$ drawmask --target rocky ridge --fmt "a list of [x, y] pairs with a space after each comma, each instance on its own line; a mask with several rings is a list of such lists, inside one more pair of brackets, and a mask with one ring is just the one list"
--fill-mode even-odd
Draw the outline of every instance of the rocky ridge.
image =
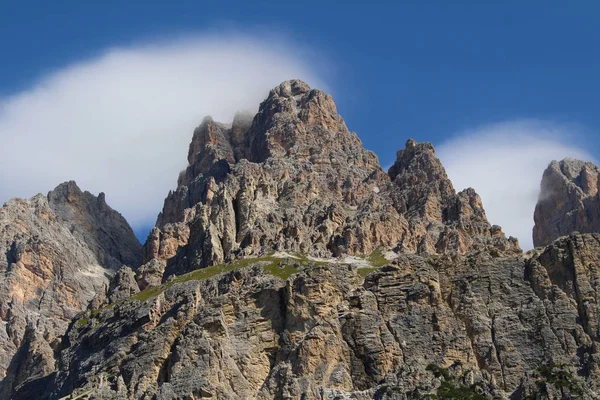
[[575, 232], [588, 233], [600, 231], [600, 195], [598, 191], [600, 183], [600, 170], [594, 163], [571, 159], [565, 159], [559, 162], [553, 160], [544, 172], [542, 180], [539, 199], [534, 214], [535, 225], [533, 229], [534, 246], [546, 246], [559, 237]]
[[86, 309], [94, 297], [105, 291], [111, 276], [124, 264], [136, 267], [140, 262], [141, 246], [123, 217], [107, 205], [102, 193], [97, 197], [80, 190], [74, 182], [67, 182], [57, 187], [46, 196], [39, 194], [30, 199], [11, 199], [0, 210], [0, 309], [0, 379], [0, 394], [7, 397], [11, 386], [18, 387], [26, 381], [49, 374], [55, 369], [54, 354], [69, 323], [77, 314]]

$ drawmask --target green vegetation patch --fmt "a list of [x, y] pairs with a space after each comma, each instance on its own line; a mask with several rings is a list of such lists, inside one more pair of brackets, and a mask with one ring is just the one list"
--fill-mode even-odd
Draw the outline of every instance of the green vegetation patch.
[[[174, 279], [161, 285], [148, 288], [130, 297], [126, 300], [141, 301], [145, 301], [162, 293], [175, 284], [190, 281], [198, 281], [205, 280], [220, 274], [230, 271], [247, 267], [253, 264], [262, 263], [264, 272], [271, 275], [285, 280], [293, 274], [298, 272], [307, 267], [331, 265], [331, 262], [310, 259], [307, 255], [299, 253], [294, 253], [287, 257], [277, 257], [270, 255], [261, 257], [241, 259], [228, 264], [219, 264], [196, 270], [186, 274], [175, 277]], [[364, 278], [370, 273], [387, 264], [388, 260], [383, 255], [383, 249], [378, 249], [369, 255], [367, 260], [373, 267], [360, 268], [358, 272]], [[106, 306], [110, 308], [120, 303], [120, 301]], [[91, 316], [94, 318], [99, 314]], [[93, 310], [98, 313], [100, 310]]]
[[226, 272], [247, 267], [253, 264], [261, 263], [265, 264], [263, 267], [264, 272], [282, 279], [286, 279], [291, 275], [300, 271], [302, 267], [308, 266], [323, 265], [328, 263], [320, 261], [312, 261], [307, 257], [294, 254], [294, 257], [275, 257], [271, 255], [262, 257], [241, 259], [228, 264], [219, 264], [196, 270], [186, 274], [175, 277], [174, 279], [161, 285], [148, 288], [130, 297], [128, 300], [144, 301], [156, 296], [168, 289], [175, 284], [190, 281], [201, 281]]
[[583, 390], [581, 381], [572, 373], [569, 366], [565, 364], [557, 364], [552, 367], [545, 365], [538, 368], [538, 371], [541, 377], [536, 381], [539, 391], [545, 393], [548, 391], [547, 384], [551, 385], [563, 391], [568, 390], [570, 394], [583, 395], [584, 390]]
[[368, 261], [372, 266], [374, 269], [380, 268], [389, 263], [389, 261], [384, 257], [382, 248], [377, 248], [376, 250], [371, 253], [367, 259]]
[[300, 271], [300, 269], [292, 265], [288, 264], [278, 265], [281, 263], [271, 263], [263, 267], [264, 272], [273, 276], [286, 280], [291, 275]]
[[382, 248], [378, 248], [372, 252], [366, 259], [369, 263], [371, 267], [360, 268], [358, 272], [361, 277], [365, 278], [371, 273], [388, 264], [389, 264], [389, 260], [386, 259], [383, 254], [384, 250]]
[[148, 299], [156, 296], [165, 291], [171, 285], [167, 284], [162, 285], [153, 287], [150, 287], [134, 295], [129, 298], [131, 300], [144, 301]]
[[442, 400], [486, 400], [486, 397], [476, 392], [475, 388], [478, 387], [475, 385], [467, 386], [463, 384], [451, 380], [449, 381], [444, 381], [440, 386], [437, 391], [437, 399]]
[[437, 394], [431, 394], [427, 395], [432, 399], [441, 400], [484, 400], [487, 398], [476, 391], [477, 384], [468, 386], [458, 381], [456, 377], [452, 376], [448, 368], [442, 368], [434, 364], [429, 364], [426, 369], [432, 372], [436, 378], [443, 378], [443, 381], [437, 390]]
[[85, 327], [89, 323], [89, 319], [85, 318], [80, 318], [75, 324], [75, 325], [77, 328], [81, 328]]
[[379, 269], [378, 267], [366, 267], [364, 268], [359, 268], [358, 271], [359, 275], [364, 279], [365, 278], [371, 273]]
[[[281, 279], [285, 280], [294, 274], [299, 272], [306, 267], [323, 266], [333, 264], [332, 262], [320, 260], [312, 260], [307, 255], [299, 253], [292, 253], [289, 257], [283, 256], [277, 257], [271, 254], [266, 256], [261, 257], [240, 259], [228, 264], [219, 264], [199, 269], [183, 275], [178, 276], [166, 283], [156, 286], [150, 287], [124, 300], [109, 304], [101, 309], [93, 310], [91, 312], [90, 318], [99, 319], [101, 316], [101, 310], [112, 308], [125, 301], [144, 301], [157, 296], [171, 287], [175, 284], [190, 281], [200, 281], [208, 279], [223, 273], [238, 269], [242, 269], [254, 264], [261, 263], [264, 272]], [[383, 255], [383, 249], [379, 248], [370, 254], [367, 260], [373, 267], [359, 268], [358, 273], [364, 278], [370, 273], [387, 264], [388, 260]], [[81, 327], [86, 326], [89, 320], [85, 318], [77, 322], [77, 327]]]

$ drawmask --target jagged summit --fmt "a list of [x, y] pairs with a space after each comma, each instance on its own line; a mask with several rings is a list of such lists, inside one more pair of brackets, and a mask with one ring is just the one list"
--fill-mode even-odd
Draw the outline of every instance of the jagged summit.
[[544, 246], [549, 244], [557, 238], [576, 232], [588, 233], [595, 232], [600, 232], [600, 197], [598, 190], [600, 183], [600, 168], [593, 163], [567, 158], [559, 162], [553, 160], [544, 172], [540, 187], [540, 192], [534, 215], [533, 241], [535, 246]]
[[337, 113], [337, 109], [331, 96], [317, 89], [312, 89], [304, 82], [297, 80], [284, 82], [270, 92], [266, 100], [261, 104], [248, 133], [250, 144], [250, 153], [245, 156], [251, 161], [260, 162], [270, 157], [286, 156], [302, 159], [318, 156], [329, 151], [340, 155], [344, 146], [353, 146], [362, 149], [362, 145], [355, 134], [349, 132], [343, 119]]
[[348, 129], [331, 96], [298, 80], [283, 83], [272, 90], [252, 119], [238, 115], [230, 126], [205, 118], [194, 133], [188, 154], [188, 167], [179, 177], [177, 190], [169, 195], [145, 246], [144, 262], [155, 260], [170, 261], [165, 276], [231, 260], [276, 251], [299, 252], [321, 257], [369, 254], [380, 247], [401, 252], [433, 253], [442, 252], [462, 253], [491, 246], [499, 251], [518, 250], [517, 240], [508, 240], [498, 227], [493, 227], [488, 223], [479, 198], [473, 190], [457, 194], [430, 144], [409, 140], [388, 175], [383, 171], [375, 154], [365, 149], [357, 135]]
[[[317, 89], [312, 89], [305, 83], [298, 79], [284, 82], [270, 91], [269, 96], [261, 104], [258, 112], [254, 117], [238, 113], [231, 125], [216, 122], [210, 117], [206, 117], [195, 131], [188, 153], [189, 166], [177, 185], [187, 185], [200, 174], [206, 174], [218, 161], [223, 160], [232, 165], [243, 159], [257, 163], [262, 162], [269, 158], [283, 157], [314, 161], [325, 154], [332, 159], [336, 155], [348, 156], [351, 149], [362, 150], [359, 155], [364, 157], [362, 144], [356, 135], [349, 132], [342, 118], [337, 113], [336, 107], [331, 96]], [[367, 160], [357, 159], [348, 161], [360, 164], [367, 162], [373, 166], [379, 166], [376, 156], [372, 152], [368, 152]]]
[[408, 204], [415, 205], [420, 200], [427, 200], [425, 196], [421, 192], [426, 191], [445, 202], [451, 197], [457, 194], [441, 162], [435, 155], [435, 150], [432, 144], [427, 142], [419, 143], [413, 139], [409, 139], [406, 143], [405, 148], [398, 150], [396, 162], [390, 167], [388, 173], [389, 177], [397, 186], [411, 190], [411, 199], [406, 199], [401, 206], [404, 211], [408, 211]]

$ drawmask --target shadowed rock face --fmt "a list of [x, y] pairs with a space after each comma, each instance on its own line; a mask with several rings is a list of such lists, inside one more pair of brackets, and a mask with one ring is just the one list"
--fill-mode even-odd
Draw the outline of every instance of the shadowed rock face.
[[88, 192], [82, 192], [73, 181], [60, 185], [46, 196], [40, 194], [30, 199], [11, 199], [0, 210], [0, 324], [0, 378], [3, 378], [0, 393], [5, 395], [11, 384], [17, 386], [27, 379], [46, 375], [54, 370], [54, 351], [58, 346], [70, 320], [78, 313], [86, 309], [90, 301], [99, 293], [104, 292], [109, 279], [123, 263], [137, 267], [141, 258], [141, 246], [124, 218], [106, 204], [103, 193], [96, 197]]
[[542, 179], [539, 197], [534, 216], [535, 224], [533, 231], [534, 246], [546, 246], [556, 239], [574, 232], [588, 233], [600, 232], [600, 199], [598, 191], [600, 175], [598, 167], [592, 163], [570, 159], [566, 159], [559, 162], [553, 161], [544, 172]]
[[[323, 257], [369, 254], [379, 247], [414, 253], [463, 253], [476, 249], [493, 248], [498, 252], [520, 250], [515, 239], [508, 240], [499, 228], [488, 223], [479, 198], [472, 189], [457, 194], [430, 144], [408, 141], [388, 175], [383, 172], [374, 153], [365, 150], [356, 134], [348, 130], [330, 96], [299, 81], [287, 81], [272, 90], [253, 119], [239, 114], [231, 126], [218, 123], [207, 117], [195, 131], [188, 155], [189, 166], [179, 177], [177, 190], [169, 195], [145, 246], [144, 261], [159, 260], [164, 263], [165, 277], [233, 259], [263, 254], [276, 250], [298, 252]], [[158, 277], [143, 273], [139, 279], [157, 281]], [[161, 274], [155, 262], [149, 272]]]

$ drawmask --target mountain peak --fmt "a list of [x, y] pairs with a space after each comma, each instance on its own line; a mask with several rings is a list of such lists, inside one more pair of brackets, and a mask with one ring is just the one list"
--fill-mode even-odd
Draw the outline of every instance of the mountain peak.
[[270, 157], [294, 156], [305, 157], [322, 150], [326, 151], [335, 146], [352, 145], [362, 147], [356, 136], [349, 132], [342, 118], [338, 115], [336, 106], [331, 96], [317, 89], [312, 89], [302, 81], [294, 80], [284, 82], [271, 91], [266, 100], [262, 102], [250, 128], [248, 132], [249, 148], [245, 158], [259, 163]]
[[436, 157], [434, 146], [428, 142], [418, 142], [413, 139], [408, 139], [404, 149], [398, 150], [396, 161], [387, 173], [394, 185], [390, 193], [396, 209], [408, 220], [410, 226], [420, 227], [427, 234], [414, 236], [419, 239], [418, 248], [421, 252], [436, 253], [452, 252], [465, 253], [477, 248], [496, 249], [493, 251], [519, 251], [518, 242], [514, 239], [507, 239], [499, 227], [492, 226], [488, 221], [480, 198], [471, 187], [457, 194], [440, 160]]
[[502, 250], [519, 249], [488, 223], [479, 197], [472, 193], [457, 194], [431, 144], [407, 140], [405, 149], [400, 150], [388, 176], [383, 171], [375, 154], [365, 149], [357, 135], [348, 130], [331, 96], [298, 80], [284, 82], [273, 89], [253, 119], [238, 117], [231, 126], [205, 119], [194, 133], [188, 158], [190, 164], [179, 180], [179, 188], [168, 196], [157, 222], [157, 230], [152, 233], [146, 245], [146, 262], [156, 258], [172, 260], [165, 276], [237, 258], [277, 251], [301, 252], [321, 257], [368, 254], [379, 247], [405, 252], [466, 252], [473, 248], [493, 247]]
[[297, 79], [285, 81], [272, 89], [271, 89], [269, 97], [275, 96], [286, 97], [292, 97], [302, 95], [311, 91], [311, 89], [309, 85], [302, 81]]

